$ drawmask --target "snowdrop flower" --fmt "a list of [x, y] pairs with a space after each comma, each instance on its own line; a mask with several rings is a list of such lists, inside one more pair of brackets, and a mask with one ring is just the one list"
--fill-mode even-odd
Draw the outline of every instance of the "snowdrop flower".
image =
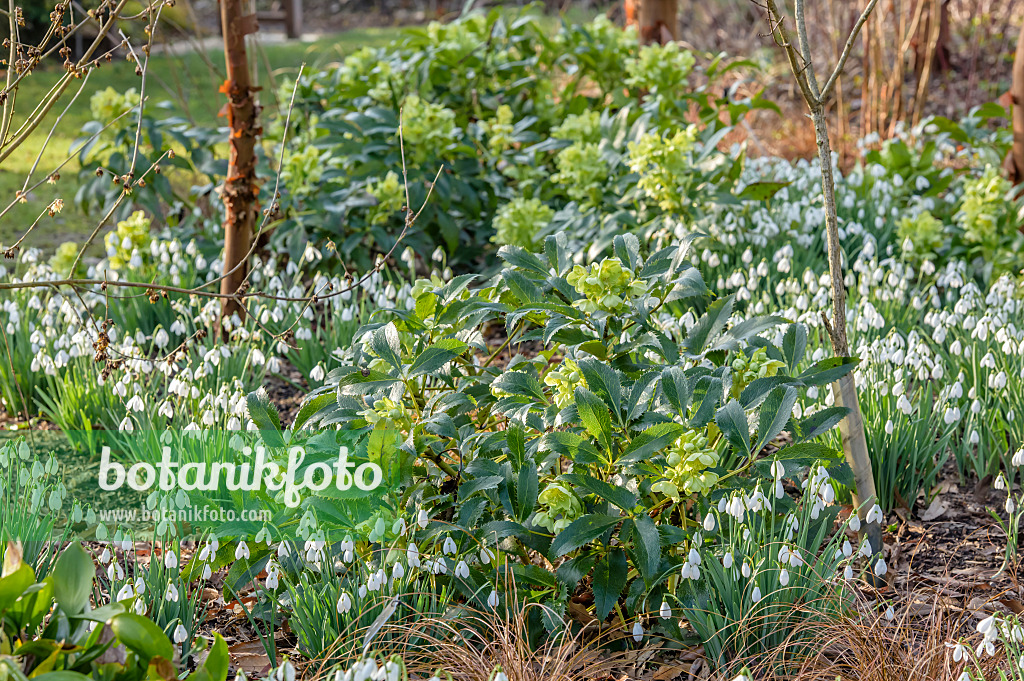
[[132, 584], [125, 584], [118, 593], [116, 599], [118, 601], [122, 601], [128, 599], [133, 598], [135, 594], [132, 588]]
[[173, 635], [173, 641], [177, 644], [181, 644], [187, 641], [188, 637], [188, 633], [184, 626], [179, 623], [176, 628]]
[[457, 564], [454, 572], [455, 576], [465, 579], [469, 577], [469, 569], [464, 559]]
[[894, 422], [890, 419], [885, 422], [885, 431], [887, 435], [892, 435], [894, 431]]
[[178, 558], [173, 549], [168, 549], [164, 556], [164, 565], [168, 570], [174, 569], [178, 567]]
[[762, 594], [759, 586], [755, 585], [752, 592], [752, 603], [758, 603], [762, 598]]
[[202, 572], [201, 579], [205, 581], [211, 579], [212, 575], [212, 570], [210, 564], [204, 564], [203, 570]]
[[881, 577], [887, 572], [887, 566], [883, 558], [879, 557], [874, 566], [874, 572], [876, 576]]
[[265, 581], [265, 588], [269, 590], [276, 590], [279, 585], [279, 578], [277, 570], [275, 568], [269, 572]]
[[399, 580], [403, 578], [405, 574], [405, 570], [403, 566], [400, 562], [396, 562], [393, 568], [392, 577], [393, 580]]
[[429, 521], [429, 517], [424, 509], [420, 509], [417, 518], [417, 523], [421, 529], [425, 529]]
[[771, 465], [770, 470], [771, 474], [776, 480], [780, 479], [784, 476], [785, 472], [785, 468], [781, 461], [775, 460]]
[[236, 549], [234, 554], [235, 560], [241, 560], [243, 559], [248, 560], [250, 557], [250, 551], [245, 542], [244, 541], [240, 541]]
[[1015, 510], [1015, 503], [1012, 498], [1008, 496], [1005, 505], [1005, 509], [1008, 514], [1013, 514]]
[[167, 590], [164, 595], [164, 599], [169, 602], [178, 602], [179, 598], [179, 592], [177, 588], [174, 584], [168, 584]]
[[670, 607], [667, 602], [663, 600], [659, 612], [659, 616], [663, 619], [669, 619], [672, 615], [672, 611]]
[[454, 540], [449, 536], [445, 538], [443, 545], [443, 552], [447, 555], [451, 555], [455, 554], [457, 550], [457, 546]]
[[410, 543], [409, 547], [407, 548], [406, 555], [408, 566], [417, 568], [421, 565], [418, 547], [414, 543]]
[[286, 658], [282, 665], [276, 670], [276, 681], [295, 681], [296, 675], [296, 670], [292, 663]]
[[844, 579], [848, 581], [852, 580], [854, 576], [853, 568], [848, 564], [844, 567]]
[[741, 564], [741, 573], [744, 578], [748, 578], [751, 576], [752, 572], [750, 565], [745, 561]]
[[345, 614], [352, 608], [352, 601], [350, 596], [346, 591], [342, 591], [336, 604], [336, 609], [338, 614]]
[[490, 564], [495, 557], [493, 552], [487, 547], [482, 547], [479, 554], [481, 564], [486, 565]]
[[884, 515], [879, 505], [875, 503], [869, 511], [865, 519], [869, 523], [882, 523], [884, 520]]
[[1024, 446], [1013, 455], [1011, 462], [1013, 466], [1019, 467], [1024, 465]]
[[108, 547], [104, 547], [103, 551], [99, 557], [99, 561], [103, 564], [109, 563], [111, 559], [111, 553]]
[[889, 621], [893, 621], [895, 618], [895, 614], [893, 609], [891, 605], [889, 605], [886, 610], [884, 614], [885, 618]]
[[785, 587], [789, 585], [790, 577], [788, 571], [784, 567], [780, 572], [779, 579], [781, 586]]
[[853, 532], [859, 532], [861, 528], [861, 522], [859, 516], [855, 514], [850, 516], [849, 527]]
[[703, 523], [703, 527], [705, 531], [710, 532], [714, 531], [716, 524], [714, 516], [709, 512], [705, 517]]
[[492, 590], [491, 594], [488, 597], [486, 603], [491, 609], [495, 609], [499, 603], [499, 598], [496, 590]]
[[993, 483], [993, 488], [997, 490], [1006, 490], [1006, 481], [1001, 472], [997, 477]]
[[944, 645], [954, 651], [952, 655], [953, 661], [959, 663], [965, 658], [966, 648], [962, 643], [950, 643], [948, 642]]
[[734, 563], [733, 556], [731, 552], [727, 552], [723, 557], [723, 561], [722, 561], [724, 569], [730, 569]]
[[641, 642], [644, 636], [644, 630], [641, 623], [638, 619], [634, 624], [632, 631], [632, 636], [634, 641], [638, 643]]

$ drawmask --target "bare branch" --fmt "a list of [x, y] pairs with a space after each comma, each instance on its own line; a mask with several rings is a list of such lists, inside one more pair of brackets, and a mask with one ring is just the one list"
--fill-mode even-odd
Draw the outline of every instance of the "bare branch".
[[873, 10], [878, 0], [870, 0], [868, 4], [857, 20], [849, 36], [835, 68], [832, 74], [826, 82], [821, 92], [822, 103], [828, 98], [837, 80], [841, 74], [850, 55], [860, 30]]

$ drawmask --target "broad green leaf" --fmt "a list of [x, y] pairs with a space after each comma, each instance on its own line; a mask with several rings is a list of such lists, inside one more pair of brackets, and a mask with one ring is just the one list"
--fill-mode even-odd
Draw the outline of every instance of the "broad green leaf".
[[844, 357], [831, 357], [819, 361], [797, 377], [803, 384], [809, 386], [819, 386], [834, 382], [854, 369], [859, 362], [860, 359]]
[[707, 311], [693, 326], [683, 343], [683, 347], [690, 356], [696, 357], [702, 354], [710, 341], [718, 335], [728, 321], [733, 311], [734, 299], [732, 295], [717, 299], [709, 306]]
[[788, 326], [783, 338], [782, 350], [786, 360], [787, 366], [789, 373], [794, 373], [797, 367], [802, 360], [807, 347], [807, 329], [803, 324], [795, 323]]
[[772, 390], [760, 408], [759, 416], [758, 439], [752, 451], [757, 454], [784, 429], [792, 414], [792, 410], [797, 398], [797, 390], [791, 386], [780, 386]]
[[524, 371], [507, 371], [500, 376], [492, 383], [492, 387], [514, 395], [533, 398], [546, 403], [546, 398], [544, 394], [542, 385], [537, 377], [531, 373]]
[[649, 458], [673, 444], [687, 428], [677, 423], [672, 422], [652, 425], [634, 437], [618, 460], [619, 464], [639, 462]]
[[606, 404], [592, 392], [582, 387], [576, 387], [575, 392], [575, 402], [581, 421], [588, 432], [600, 441], [602, 445], [609, 454], [613, 451], [613, 439], [610, 413]]
[[536, 469], [531, 461], [520, 468], [517, 485], [518, 520], [524, 522], [532, 515], [537, 503], [539, 483], [539, 477]]
[[690, 400], [690, 391], [689, 384], [683, 370], [678, 367], [672, 366], [662, 371], [661, 383], [662, 391], [669, 402], [679, 415], [685, 416]]
[[402, 364], [401, 359], [401, 348], [399, 332], [393, 321], [373, 331], [370, 336], [369, 347], [375, 354], [396, 369], [400, 369]]
[[497, 255], [511, 265], [523, 269], [531, 271], [544, 277], [548, 277], [548, 268], [546, 268], [538, 257], [519, 246], [509, 245], [504, 245], [498, 251]]
[[133, 613], [121, 613], [110, 619], [109, 625], [117, 639], [129, 649], [137, 654], [140, 659], [147, 662], [155, 657], [160, 657], [169, 661], [174, 660], [174, 647], [166, 635], [157, 625], [147, 618]]
[[800, 440], [811, 440], [829, 431], [843, 419], [850, 411], [847, 407], [829, 407], [816, 412], [811, 416], [803, 420], [798, 424], [799, 436]]
[[639, 560], [639, 568], [646, 582], [652, 582], [657, 575], [661, 557], [661, 538], [656, 523], [647, 515], [643, 513], [634, 518], [634, 543]]
[[580, 360], [578, 364], [584, 376], [588, 388], [600, 397], [608, 406], [616, 420], [620, 420], [621, 408], [621, 383], [617, 371], [606, 363], [594, 359], [588, 358]]
[[746, 186], [737, 196], [740, 200], [759, 201], [767, 200], [771, 198], [782, 189], [789, 186], [790, 182], [763, 181], [752, 183]]
[[599, 620], [604, 620], [613, 608], [626, 584], [628, 572], [628, 562], [624, 553], [620, 548], [615, 548], [608, 553], [597, 565], [594, 570], [592, 589], [595, 597], [595, 617]]
[[631, 512], [637, 504], [636, 497], [627, 489], [604, 481], [582, 473], [570, 473], [562, 475], [560, 479], [565, 480], [593, 494], [626, 512]]
[[260, 386], [257, 390], [249, 393], [247, 397], [247, 405], [250, 418], [257, 426], [267, 444], [275, 447], [284, 446], [284, 441], [281, 435], [281, 425], [277, 408], [271, 401], [269, 395], [264, 387]]
[[719, 410], [715, 416], [716, 423], [731, 445], [745, 458], [749, 453], [750, 437], [746, 414], [742, 406], [735, 400], [731, 400]]
[[589, 514], [578, 518], [556, 536], [552, 542], [549, 553], [552, 560], [582, 547], [597, 539], [609, 529], [624, 519], [620, 516], [612, 516], [604, 514]]
[[95, 575], [95, 567], [91, 557], [78, 542], [71, 542], [58, 559], [53, 569], [55, 601], [68, 616], [77, 615], [88, 605]]
[[458, 339], [446, 338], [438, 341], [433, 345], [426, 348], [416, 357], [409, 369], [409, 376], [415, 376], [433, 373], [439, 370], [446, 364], [461, 355], [469, 346]]

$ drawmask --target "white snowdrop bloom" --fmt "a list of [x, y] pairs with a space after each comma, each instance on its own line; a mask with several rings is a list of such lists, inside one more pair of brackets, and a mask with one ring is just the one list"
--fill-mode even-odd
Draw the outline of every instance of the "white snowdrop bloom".
[[954, 340], [949, 349], [952, 355], [958, 356], [962, 354], [963, 349], [961, 344], [959, 340]]
[[744, 578], [748, 578], [751, 576], [752, 572], [750, 565], [745, 560], [741, 566], [741, 574]]
[[758, 603], [762, 598], [762, 594], [759, 586], [755, 585], [752, 592], [752, 603]]
[[894, 431], [894, 422], [890, 419], [886, 421], [884, 428], [887, 435], [892, 435]]
[[172, 549], [168, 549], [164, 555], [164, 566], [168, 569], [175, 569], [179, 566], [178, 558], [176, 554]]
[[398, 518], [392, 526], [392, 533], [400, 536], [404, 536], [407, 530], [407, 526], [406, 521], [402, 518]]
[[724, 569], [729, 569], [733, 567], [734, 561], [732, 552], [728, 552], [724, 554], [722, 562]]
[[1006, 490], [1006, 480], [1001, 472], [994, 481], [993, 484], [993, 488], [997, 490]]
[[910, 416], [913, 412], [913, 406], [907, 398], [906, 395], [901, 395], [897, 402], [897, 406], [904, 414]]
[[872, 552], [871, 545], [869, 540], [865, 539], [863, 543], [862, 543], [858, 552], [859, 555], [867, 558], [871, 556]]
[[174, 630], [173, 639], [174, 643], [178, 644], [182, 644], [188, 640], [188, 633], [185, 627], [181, 624], [180, 622]]
[[157, 347], [161, 349], [165, 348], [168, 344], [170, 340], [169, 335], [163, 328], [159, 328], [155, 334], [153, 339], [154, 343]]
[[847, 540], [845, 540], [842, 546], [841, 550], [843, 555], [848, 558], [852, 555], [853, 552], [851, 543]]
[[703, 527], [705, 531], [710, 532], [714, 531], [716, 524], [713, 514], [709, 512], [705, 517], [703, 523]]
[[99, 561], [103, 564], [109, 563], [112, 557], [110, 551], [108, 547], [105, 547], [99, 557]]
[[499, 602], [499, 597], [496, 590], [492, 590], [486, 601], [487, 605], [493, 610], [498, 606]]
[[212, 570], [210, 564], [205, 564], [202, 571], [201, 580], [207, 580], [211, 579], [212, 575]]
[[417, 519], [417, 523], [421, 529], [425, 529], [429, 521], [429, 517], [427, 513], [424, 509], [420, 509], [418, 513]]
[[486, 547], [482, 547], [479, 552], [481, 564], [486, 565], [490, 564], [495, 557], [494, 553], [490, 549]]
[[770, 471], [771, 475], [777, 480], [783, 477], [785, 473], [785, 468], [781, 461], [776, 460], [771, 464]]
[[879, 505], [876, 503], [871, 508], [865, 518], [866, 522], [871, 523], [880, 523], [884, 522], [884, 515]]
[[444, 539], [443, 545], [443, 553], [447, 555], [454, 555], [457, 550], [457, 546], [454, 540], [449, 536]]
[[861, 521], [858, 515], [852, 514], [850, 518], [849, 524], [849, 528], [854, 532], [859, 532], [861, 527]]
[[310, 372], [310, 378], [314, 381], [318, 382], [323, 380], [325, 376], [325, 370], [322, 364], [318, 363]]
[[644, 629], [640, 621], [638, 619], [634, 624], [632, 631], [632, 636], [634, 641], [638, 643], [642, 641], [644, 636]]
[[1024, 465], [1024, 448], [1021, 448], [1014, 454], [1011, 460], [1012, 465], [1019, 467]]
[[1004, 506], [1005, 509], [1008, 514], [1013, 514], [1016, 509], [1015, 504], [1012, 498], [1008, 496]]
[[296, 671], [294, 665], [286, 658], [280, 667], [276, 671], [275, 675], [276, 677], [276, 681], [295, 681], [296, 677]]
[[352, 600], [348, 592], [342, 591], [336, 604], [336, 609], [338, 614], [346, 614], [352, 607]]
[[137, 594], [141, 595], [146, 592], [146, 585], [144, 580], [141, 575], [135, 578], [134, 585], [134, 589]]
[[699, 553], [695, 548], [691, 547], [688, 553], [688, 561], [697, 566], [701, 565], [701, 557]]
[[165, 601], [172, 602], [178, 602], [179, 598], [179, 592], [177, 588], [174, 584], [168, 584], [167, 588], [165, 592], [164, 597]]
[[468, 566], [464, 560], [461, 560], [456, 566], [454, 573], [456, 577], [459, 577], [465, 579], [469, 577], [469, 570]]
[[854, 573], [852, 568], [849, 564], [844, 567], [844, 579], [848, 581], [853, 579]]
[[418, 548], [415, 543], [410, 543], [410, 544], [406, 552], [406, 559], [409, 566], [417, 568], [420, 567], [420, 556]]
[[121, 601], [135, 597], [135, 592], [134, 592], [131, 584], [125, 584], [119, 591], [116, 598], [117, 601]]
[[248, 560], [250, 556], [250, 551], [245, 542], [241, 540], [236, 548], [234, 555], [235, 560]]
[[886, 610], [884, 614], [886, 620], [891, 621], [895, 620], [895, 614], [893, 609], [891, 605], [889, 605]]
[[671, 618], [672, 614], [672, 610], [667, 602], [663, 600], [660, 607], [659, 612], [659, 616], [663, 619], [667, 619]]
[[265, 581], [265, 588], [269, 590], [276, 590], [279, 585], [279, 575], [278, 570], [274, 569], [269, 571]]
[[126, 416], [119, 425], [119, 430], [121, 431], [130, 433], [134, 431], [134, 425], [129, 416]]
[[945, 424], [949, 425], [959, 420], [960, 416], [959, 409], [955, 407], [947, 407], [943, 415], [943, 419]]
[[780, 571], [779, 578], [780, 584], [784, 587], [788, 586], [790, 580], [790, 576], [788, 570], [784, 568]]
[[392, 580], [401, 580], [405, 575], [405, 569], [401, 563], [402, 562], [396, 562], [393, 568], [392, 575]]
[[887, 566], [883, 558], [879, 557], [874, 566], [874, 572], [876, 576], [880, 577], [887, 573]]

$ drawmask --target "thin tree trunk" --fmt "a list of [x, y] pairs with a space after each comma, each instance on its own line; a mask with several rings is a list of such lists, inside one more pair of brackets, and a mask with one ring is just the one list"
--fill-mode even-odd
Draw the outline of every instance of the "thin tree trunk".
[[1004, 163], [1010, 180], [1016, 185], [1024, 183], [1024, 25], [1022, 25], [1018, 40], [1012, 74], [1012, 81], [1011, 90], [1013, 143], [1012, 148]]
[[[795, 1], [795, 20], [799, 50], [786, 27], [775, 0], [766, 0], [769, 22], [776, 33], [776, 41], [785, 48], [791, 69], [812, 116], [821, 170], [828, 255], [833, 304], [833, 319], [831, 323], [822, 315], [836, 356], [849, 357], [849, 345], [846, 327], [846, 291], [835, 199], [835, 191], [825, 106], [850, 54], [858, 32], [866, 23], [878, 0], [871, 0], [856, 22], [832, 74], [820, 89], [810, 58], [809, 42], [804, 20], [804, 0]], [[871, 462], [868, 452], [854, 375], [851, 371], [832, 385], [836, 404], [850, 409], [848, 415], [839, 423], [845, 457], [853, 472], [856, 484], [852, 499], [863, 520], [877, 499]], [[883, 549], [880, 523], [861, 522], [861, 534], [868, 539], [872, 552], [880, 556]]]
[[627, 26], [637, 24], [641, 43], [646, 45], [654, 43], [665, 44], [678, 39], [678, 0], [624, 0], [624, 7]]
[[[245, 35], [256, 31], [255, 15], [244, 16], [242, 0], [220, 0], [227, 78], [221, 89], [228, 97], [227, 116], [231, 132], [229, 164], [222, 195], [225, 206], [224, 229], [224, 261], [221, 294], [233, 295], [243, 290], [248, 272], [247, 260], [258, 213], [258, 185], [256, 177], [255, 144], [262, 131], [258, 124], [259, 108], [256, 103], [251, 82], [245, 43]], [[225, 298], [222, 307], [222, 320], [235, 313], [244, 316], [244, 308], [238, 298]]]
[[[827, 244], [833, 305], [833, 319], [830, 325], [825, 320], [836, 357], [850, 356], [846, 322], [846, 293], [844, 271], [841, 257], [842, 249], [839, 239], [830, 143], [824, 106], [820, 101], [811, 110], [821, 168], [823, 194], [825, 207]], [[848, 416], [840, 422], [839, 426], [844, 455], [854, 474], [855, 486], [853, 497], [855, 507], [862, 508], [875, 503], [876, 491], [872, 465], [867, 447], [862, 414], [860, 409], [854, 374], [850, 372], [831, 385], [836, 405], [850, 409]], [[873, 551], [882, 551], [881, 527], [879, 523], [863, 523], [863, 527]]]

